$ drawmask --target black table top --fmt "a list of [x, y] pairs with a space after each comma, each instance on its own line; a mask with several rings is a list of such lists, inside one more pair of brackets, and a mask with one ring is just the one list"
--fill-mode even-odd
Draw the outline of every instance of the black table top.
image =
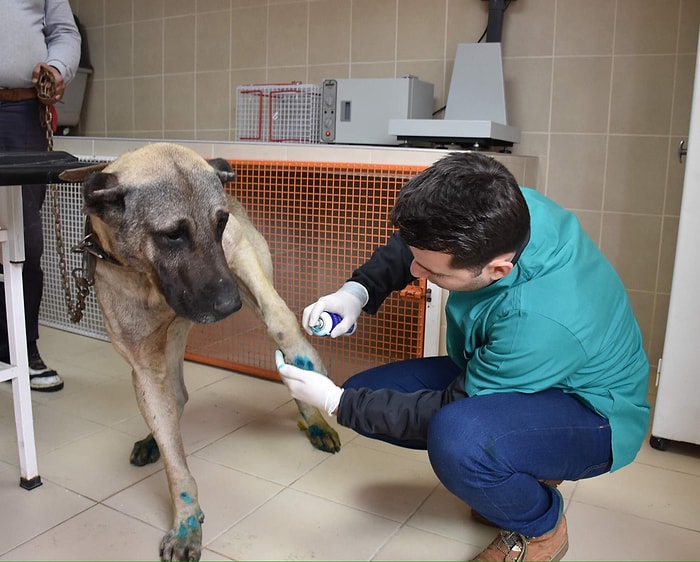
[[41, 152], [0, 152], [0, 185], [20, 185], [31, 184], [64, 183], [59, 178], [59, 174], [66, 170], [94, 165], [94, 163], [80, 162], [77, 157], [63, 151], [45, 151]]

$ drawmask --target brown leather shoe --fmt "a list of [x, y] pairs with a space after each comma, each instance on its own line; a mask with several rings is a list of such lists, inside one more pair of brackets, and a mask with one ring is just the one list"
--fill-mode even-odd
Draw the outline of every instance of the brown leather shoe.
[[[492, 527], [496, 528], [500, 527], [473, 509], [471, 509], [471, 517], [476, 521], [481, 524]], [[560, 480], [539, 480], [543, 483], [551, 486], [556, 488], [564, 481]]]
[[558, 561], [564, 556], [568, 549], [568, 533], [566, 520], [563, 516], [553, 531], [539, 537], [529, 538], [517, 533], [502, 530], [490, 545], [475, 558], [473, 562], [497, 562]]

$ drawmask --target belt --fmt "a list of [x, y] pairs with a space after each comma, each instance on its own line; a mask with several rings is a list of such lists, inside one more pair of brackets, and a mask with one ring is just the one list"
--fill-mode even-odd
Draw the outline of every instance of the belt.
[[26, 88], [16, 88], [12, 89], [8, 88], [0, 88], [0, 101], [5, 102], [15, 102], [33, 99], [37, 97], [36, 89], [32, 87]]

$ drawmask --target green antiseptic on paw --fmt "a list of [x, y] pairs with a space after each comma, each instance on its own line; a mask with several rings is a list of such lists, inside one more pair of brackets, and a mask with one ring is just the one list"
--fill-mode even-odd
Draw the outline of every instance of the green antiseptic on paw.
[[182, 492], [180, 495], [180, 497], [184, 502], [188, 504], [192, 504], [194, 500], [193, 499], [187, 492]]
[[293, 364], [298, 367], [305, 370], [313, 371], [315, 370], [313, 362], [307, 357], [296, 355]]
[[327, 432], [318, 426], [314, 424], [315, 425], [310, 425], [308, 428], [308, 433], [310, 437], [318, 437], [323, 436], [327, 434]]

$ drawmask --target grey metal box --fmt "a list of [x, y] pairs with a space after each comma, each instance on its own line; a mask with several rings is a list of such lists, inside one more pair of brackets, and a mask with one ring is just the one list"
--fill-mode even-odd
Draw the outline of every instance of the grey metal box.
[[321, 130], [321, 141], [327, 143], [388, 145], [398, 145], [396, 136], [389, 134], [389, 120], [397, 118], [406, 119], [430, 119], [432, 115], [434, 86], [412, 75], [399, 78], [325, 79], [322, 85]]

